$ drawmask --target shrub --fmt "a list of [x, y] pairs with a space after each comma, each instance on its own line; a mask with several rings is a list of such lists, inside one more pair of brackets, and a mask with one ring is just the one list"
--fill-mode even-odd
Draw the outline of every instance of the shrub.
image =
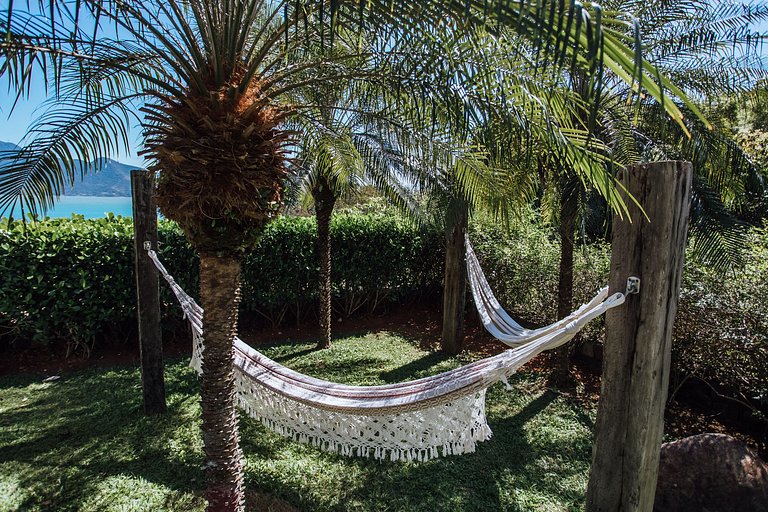
[[[372, 213], [366, 214], [344, 213], [332, 217], [331, 234], [333, 303], [336, 313], [344, 317], [363, 311], [368, 312], [387, 304], [400, 301], [408, 296], [426, 293], [438, 287], [442, 256], [439, 239], [434, 231], [420, 230], [399, 216]], [[315, 310], [318, 292], [319, 274], [316, 250], [316, 224], [313, 217], [284, 217], [270, 224], [265, 231], [255, 251], [246, 258], [243, 268], [243, 310], [258, 313], [274, 324], [284, 321], [287, 315], [301, 318], [302, 311]]]
[[[16, 340], [39, 343], [66, 342], [68, 350], [88, 351], [97, 340], [125, 341], [135, 335], [135, 307], [131, 220], [112, 216], [98, 220], [52, 219], [27, 225], [0, 223], [0, 348]], [[685, 267], [673, 343], [673, 388], [692, 377], [710, 383], [718, 392], [747, 404], [768, 400], [768, 290], [764, 284], [768, 269], [768, 229], [753, 230], [743, 269], [723, 277], [689, 257]], [[444, 255], [442, 233], [433, 228], [418, 228], [390, 212], [374, 211], [363, 214], [353, 212], [336, 215], [331, 224], [335, 314], [347, 316], [439, 292]], [[493, 289], [504, 306], [525, 324], [542, 325], [555, 321], [559, 247], [550, 229], [537, 223], [534, 213], [506, 230], [491, 221], [474, 222], [469, 234]], [[316, 308], [318, 281], [315, 219], [290, 217], [277, 220], [267, 227], [257, 249], [244, 260], [242, 310], [259, 314], [275, 325], [292, 316], [299, 321]], [[160, 221], [160, 257], [180, 286], [197, 297], [198, 259], [174, 223]], [[576, 252], [574, 293], [576, 305], [588, 300], [608, 279], [609, 253], [606, 245], [593, 244]], [[178, 307], [166, 286], [161, 286], [165, 324], [175, 328], [182, 322]], [[602, 337], [602, 322], [593, 322], [582, 338], [596, 340]]]
[[[97, 339], [126, 340], [135, 335], [135, 287], [133, 273], [132, 219], [111, 216], [103, 219], [89, 220], [76, 216], [69, 219], [50, 219], [25, 225], [17, 222], [0, 226], [0, 346], [16, 341], [39, 343], [66, 343], [69, 348], [88, 352]], [[334, 217], [331, 228], [334, 264], [334, 303], [338, 313], [345, 316], [362, 311], [367, 311], [416, 295], [433, 291], [438, 287], [442, 257], [439, 240], [434, 231], [422, 231], [398, 217], [379, 214], [358, 215], [347, 214]], [[315, 308], [319, 278], [316, 253], [316, 229], [314, 218], [280, 218], [268, 226], [256, 250], [244, 259], [242, 309], [246, 312], [257, 312], [273, 323], [279, 323], [290, 311], [299, 319], [301, 311]], [[177, 226], [162, 220], [159, 225], [159, 256], [176, 281], [193, 296], [197, 297], [199, 260]], [[175, 300], [166, 286], [161, 286], [164, 319], [180, 319]]]
[[49, 220], [25, 226], [20, 223], [6, 224], [0, 230], [0, 331], [4, 338], [22, 338], [37, 342], [66, 340], [68, 349], [90, 350], [98, 335], [117, 336], [125, 332], [125, 320], [130, 317], [134, 307], [131, 245], [132, 235], [131, 225], [126, 219], [111, 216], [106, 218], [87, 222], [80, 218]]
[[768, 406], [768, 291], [765, 286], [768, 273], [768, 229], [754, 229], [750, 236], [750, 246], [746, 252], [744, 266], [725, 276], [714, 272], [712, 268], [689, 259], [686, 264], [674, 333], [673, 356], [673, 391], [688, 379], [698, 379], [712, 385], [714, 391], [749, 405]]

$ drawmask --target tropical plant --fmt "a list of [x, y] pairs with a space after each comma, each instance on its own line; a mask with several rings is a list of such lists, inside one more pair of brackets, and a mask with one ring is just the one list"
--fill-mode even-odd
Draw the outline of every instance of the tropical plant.
[[[463, 56], [448, 64], [451, 89], [459, 91], [460, 101], [450, 103], [443, 116], [446, 120], [459, 119], [462, 127], [455, 136], [467, 145], [476, 145], [485, 155], [482, 164], [453, 169], [437, 169], [425, 176], [426, 187], [435, 198], [434, 203], [442, 213], [438, 222], [446, 233], [446, 256], [443, 305], [443, 349], [450, 353], [461, 351], [465, 287], [464, 238], [469, 217], [476, 209], [489, 209], [505, 221], [535, 197], [543, 165], [553, 162], [571, 168], [577, 177], [602, 193], [613, 208], [624, 211], [624, 201], [604, 165], [606, 151], [600, 140], [590, 134], [590, 126], [579, 122], [578, 114], [588, 108], [586, 101], [560, 85], [562, 72], [548, 73], [535, 68], [535, 53], [530, 44], [506, 30], [491, 32], [479, 29], [472, 32], [472, 44], [453, 39], [442, 43], [447, 47], [442, 53], [453, 53]], [[578, 65], [579, 72], [593, 77], [592, 86], [599, 80], [587, 66]]]
[[[426, 155], [419, 150], [428, 145], [424, 138], [418, 138], [421, 130], [414, 127], [406, 110], [391, 108], [392, 95], [383, 95], [380, 88], [364, 84], [325, 83], [297, 89], [291, 98], [294, 105], [303, 105], [301, 113], [290, 120], [287, 126], [303, 135], [297, 142], [295, 164], [299, 185], [305, 205], [313, 204], [317, 223], [317, 244], [320, 273], [319, 300], [319, 315], [321, 335], [316, 348], [323, 349], [331, 347], [332, 291], [330, 222], [336, 203], [341, 199], [350, 200], [365, 187], [371, 185], [402, 210], [409, 211], [410, 203], [406, 180], [418, 172], [415, 163]], [[354, 54], [354, 48], [339, 48], [341, 53]], [[403, 144], [404, 140], [409, 141], [416, 148]]]
[[[737, 264], [745, 242], [746, 224], [737, 217], [754, 196], [762, 197], [762, 178], [722, 126], [712, 125], [686, 111], [686, 116], [692, 118], [686, 127], [670, 122], [654, 99], [648, 97], [634, 114], [626, 109], [632, 93], [620, 80], [609, 80], [601, 92], [604, 97], [594, 115], [598, 126], [595, 134], [609, 147], [612, 167], [668, 159], [682, 159], [694, 162], [693, 202], [691, 212], [691, 232], [694, 249], [692, 254], [723, 271]], [[609, 8], [632, 13], [639, 19], [644, 31], [644, 46], [648, 60], [673, 79], [674, 83], [701, 103], [716, 101], [724, 96], [746, 91], [765, 73], [764, 63], [755, 47], [763, 37], [749, 30], [768, 17], [768, 9], [764, 4], [723, 2], [715, 3], [699, 0], [619, 1], [606, 3]], [[591, 215], [594, 194], [570, 167], [556, 164], [548, 168], [550, 189], [544, 196], [553, 203], [545, 208], [556, 224], [561, 242], [561, 257], [558, 290], [558, 316], [562, 317], [572, 309], [574, 240], [587, 237], [584, 227]], [[569, 382], [569, 346], [554, 352], [552, 380], [556, 383]], [[587, 95], [582, 77], [577, 74], [570, 82], [573, 91], [580, 96]], [[590, 112], [582, 111], [580, 125], [587, 126]], [[603, 232], [607, 232], [608, 224], [603, 216]]]
[[[500, 26], [507, 24], [545, 50], [540, 61], [560, 69], [578, 61], [599, 76], [605, 66], [630, 83], [643, 76], [642, 86], [679, 119], [679, 109], [661, 90], [672, 85], [658, 75], [605, 21], [598, 7], [585, 8], [578, 2], [435, 1], [247, 0], [210, 1], [206, 0], [39, 0], [21, 8], [11, 2], [0, 25], [0, 75], [21, 100], [38, 79], [46, 84], [53, 100], [0, 177], [0, 211], [17, 205], [34, 213], [46, 209], [62, 191], [64, 184], [90, 169], [73, 167], [72, 161], [95, 162], [127, 144], [128, 127], [138, 119], [144, 130], [144, 153], [158, 177], [156, 195], [162, 213], [179, 224], [200, 257], [200, 297], [205, 310], [203, 334], [205, 346], [201, 390], [208, 510], [243, 510], [243, 460], [238, 438], [232, 354], [237, 321], [241, 258], [256, 242], [265, 225], [279, 213], [289, 167], [286, 160], [290, 134], [280, 127], [283, 120], [302, 111], [290, 102], [290, 92], [312, 84], [370, 79], [376, 75], [377, 55], [366, 56], [350, 71], [351, 57], [323, 51], [334, 47], [334, 40], [388, 27], [393, 37], [419, 32], [457, 31], [475, 23]], [[408, 86], [407, 68], [401, 68], [402, 89]], [[380, 54], [389, 54], [385, 44]]]
[[[756, 25], [768, 19], [768, 5], [764, 2], [709, 2], [701, 0], [688, 0], [639, 2], [634, 1], [616, 1], [615, 8], [635, 13], [646, 27], [648, 59], [674, 79], [675, 83], [702, 104], [713, 104], [728, 96], [746, 93], [768, 75], [766, 62], [759, 48], [767, 36], [755, 32]], [[739, 219], [739, 211], [748, 208], [755, 196], [762, 197], [766, 188], [763, 176], [734, 140], [727, 126], [713, 119], [711, 124], [692, 118], [687, 133], [664, 121], [659, 108], [653, 101], [645, 101], [637, 116], [637, 125], [628, 129], [633, 146], [621, 143], [616, 152], [617, 158], [626, 163], [672, 159], [684, 159], [693, 162], [695, 175], [691, 213], [691, 236], [694, 256], [723, 271], [738, 265], [747, 235], [747, 224]], [[627, 91], [623, 89], [616, 98], [619, 103], [625, 100]]]

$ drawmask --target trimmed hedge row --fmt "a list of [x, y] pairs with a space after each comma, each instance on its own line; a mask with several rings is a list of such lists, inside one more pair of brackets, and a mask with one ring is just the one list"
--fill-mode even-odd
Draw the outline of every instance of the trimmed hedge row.
[[25, 226], [19, 223], [0, 229], [0, 334], [7, 342], [18, 339], [41, 343], [62, 339], [67, 340], [70, 348], [87, 350], [94, 342], [97, 335], [114, 337], [125, 331], [126, 320], [132, 316], [135, 306], [131, 251], [132, 243], [132, 225], [125, 219], [111, 217], [87, 222], [80, 220], [52, 220]]
[[[0, 347], [17, 340], [39, 343], [66, 342], [71, 349], [88, 351], [99, 339], [120, 340], [135, 336], [135, 288], [133, 272], [131, 219], [111, 216], [103, 219], [51, 219], [25, 226], [19, 223], [0, 225]], [[334, 304], [341, 316], [379, 308], [384, 305], [438, 290], [443, 256], [440, 238], [436, 230], [421, 230], [399, 218], [380, 214], [338, 215], [332, 221]], [[311, 218], [285, 217], [267, 226], [258, 248], [244, 260], [242, 310], [259, 314], [275, 324], [289, 316], [314, 315], [318, 286], [315, 221]], [[192, 295], [197, 295], [199, 259], [173, 223], [161, 221], [159, 226], [160, 256], [171, 274]], [[165, 317], [178, 318], [178, 310], [166, 286], [162, 286]]]
[[[331, 227], [333, 304], [337, 314], [347, 317], [356, 312], [368, 312], [387, 304], [398, 303], [410, 297], [436, 292], [439, 288], [443, 256], [441, 241], [437, 231], [420, 229], [397, 216], [381, 214], [340, 214], [333, 217]], [[242, 311], [259, 313], [273, 324], [281, 323], [287, 316], [300, 320], [310, 312], [314, 317], [318, 291], [318, 259], [316, 251], [316, 224], [314, 218], [284, 217], [268, 225], [255, 251], [246, 258], [243, 269], [243, 292]]]

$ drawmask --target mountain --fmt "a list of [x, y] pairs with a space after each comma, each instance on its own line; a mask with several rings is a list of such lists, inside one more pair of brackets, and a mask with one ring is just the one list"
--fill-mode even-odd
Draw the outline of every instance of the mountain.
[[[70, 196], [131, 197], [130, 171], [139, 167], [126, 164], [110, 159], [104, 159], [96, 172], [87, 174], [83, 179], [75, 182], [74, 186], [66, 185], [64, 195]], [[19, 150], [18, 146], [12, 143], [0, 141], [0, 152], [4, 151]], [[75, 160], [75, 169], [79, 166], [80, 162]]]
[[17, 145], [12, 143], [1, 141], [0, 142], [0, 152], [5, 151], [9, 151], [16, 150], [20, 149]]
[[130, 171], [139, 167], [130, 165], [109, 159], [104, 159], [96, 173], [90, 173], [84, 177], [81, 181], [75, 183], [74, 187], [66, 186], [64, 195], [69, 196], [96, 196], [127, 197], [131, 196]]

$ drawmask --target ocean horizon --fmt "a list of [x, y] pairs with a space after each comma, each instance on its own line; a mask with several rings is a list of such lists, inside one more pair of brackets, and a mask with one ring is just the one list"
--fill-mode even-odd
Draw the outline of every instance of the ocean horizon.
[[[51, 218], [68, 218], [74, 215], [82, 215], [85, 219], [90, 219], [107, 217], [110, 212], [116, 216], [132, 217], [132, 197], [79, 196], [61, 196], [55, 203], [54, 207], [46, 212], [43, 216]], [[13, 212], [14, 218], [20, 218], [20, 211], [17, 207]]]

